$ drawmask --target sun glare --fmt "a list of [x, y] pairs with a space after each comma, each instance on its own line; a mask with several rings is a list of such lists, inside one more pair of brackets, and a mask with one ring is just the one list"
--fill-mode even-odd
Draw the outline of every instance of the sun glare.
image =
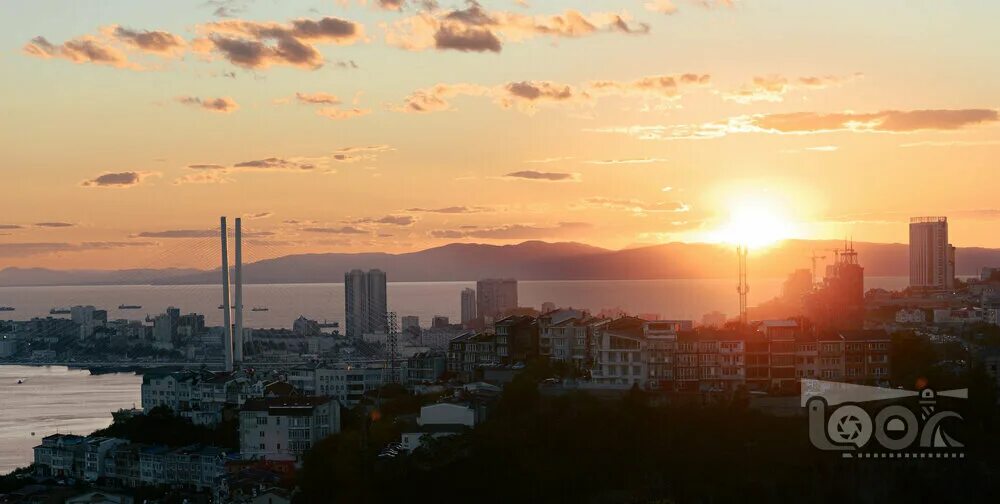
[[792, 237], [795, 233], [795, 227], [787, 211], [777, 201], [770, 199], [748, 199], [734, 202], [730, 210], [728, 220], [724, 223], [714, 233], [714, 241], [735, 244], [745, 245], [752, 249], [765, 248]]

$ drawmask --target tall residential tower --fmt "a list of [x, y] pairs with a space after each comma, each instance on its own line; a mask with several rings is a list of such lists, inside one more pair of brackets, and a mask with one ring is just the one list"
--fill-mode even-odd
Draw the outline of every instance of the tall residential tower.
[[380, 270], [374, 269], [367, 272], [356, 269], [345, 274], [345, 318], [346, 334], [348, 338], [361, 338], [364, 334], [379, 333], [386, 333], [388, 329], [387, 312], [387, 303], [386, 274]]
[[484, 279], [477, 282], [476, 296], [477, 302], [477, 316], [484, 319], [489, 318], [495, 319], [501, 314], [518, 307], [518, 292], [517, 279]]
[[949, 289], [954, 287], [955, 268], [954, 247], [950, 245], [948, 235], [948, 225], [946, 217], [916, 217], [911, 219], [909, 229], [910, 287], [933, 289]]
[[470, 288], [466, 288], [461, 293], [461, 322], [464, 326], [475, 321], [477, 317], [476, 294], [476, 290]]

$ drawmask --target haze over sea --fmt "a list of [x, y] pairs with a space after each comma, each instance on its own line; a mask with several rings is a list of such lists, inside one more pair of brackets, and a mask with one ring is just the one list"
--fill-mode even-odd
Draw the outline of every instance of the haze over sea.
[[[604, 308], [621, 308], [632, 314], [657, 314], [666, 319], [689, 319], [697, 321], [714, 309], [735, 317], [738, 304], [734, 280], [721, 279], [675, 280], [519, 281], [519, 305], [538, 309], [543, 302], [551, 301], [562, 307], [587, 308], [595, 313]], [[109, 319], [140, 319], [163, 312], [169, 306], [179, 307], [183, 313], [196, 312], [205, 314], [208, 325], [221, 325], [221, 288], [216, 285], [138, 286], [0, 287], [0, 306], [13, 306], [17, 311], [0, 313], [0, 318], [21, 320], [48, 316], [51, 308], [90, 304], [109, 311]], [[294, 320], [301, 315], [317, 320], [344, 323], [344, 284], [283, 284], [247, 285], [244, 289], [245, 320], [249, 328], [290, 328]], [[475, 288], [475, 282], [430, 282], [388, 283], [389, 308], [400, 316], [417, 315], [426, 327], [434, 315], [444, 315], [457, 322], [460, 317], [460, 292], [466, 287]], [[750, 306], [772, 298], [780, 293], [782, 278], [750, 279]], [[907, 283], [906, 277], [866, 277], [866, 288], [902, 289]], [[118, 310], [122, 304], [143, 306], [137, 310]], [[250, 311], [254, 307], [266, 307], [268, 311]]]

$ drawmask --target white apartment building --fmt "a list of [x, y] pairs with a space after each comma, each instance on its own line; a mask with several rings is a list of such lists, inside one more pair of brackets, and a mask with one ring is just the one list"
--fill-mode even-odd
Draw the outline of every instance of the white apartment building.
[[314, 397], [303, 397], [253, 399], [246, 402], [240, 412], [240, 454], [243, 459], [290, 460], [299, 460], [302, 454], [322, 439], [340, 431], [340, 407], [337, 401], [328, 397]]

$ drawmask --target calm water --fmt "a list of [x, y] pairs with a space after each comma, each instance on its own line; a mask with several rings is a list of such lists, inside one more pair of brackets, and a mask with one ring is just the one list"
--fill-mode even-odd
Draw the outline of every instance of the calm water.
[[61, 366], [37, 367], [0, 365], [0, 475], [29, 464], [33, 458], [32, 448], [41, 442], [42, 437], [58, 432], [85, 435], [112, 423], [111, 411], [140, 405], [141, 377], [133, 374], [112, 374], [92, 376], [87, 371], [71, 370]]
[[[739, 308], [733, 280], [650, 280], [646, 281], [524, 281], [519, 283], [519, 300], [521, 305], [539, 308], [544, 301], [551, 301], [562, 307], [588, 308], [596, 313], [602, 309], [619, 307], [630, 313], [655, 313], [664, 318], [700, 320], [705, 313], [717, 310], [732, 316]], [[82, 286], [60, 287], [0, 287], [0, 306], [13, 306], [17, 311], [0, 313], [0, 319], [24, 320], [37, 316], [47, 316], [50, 308], [77, 305], [92, 305], [109, 311], [109, 318], [139, 319], [162, 312], [169, 306], [179, 307], [183, 313], [194, 312], [205, 313], [208, 325], [221, 325], [221, 288], [213, 285], [192, 286]], [[301, 315], [314, 319], [343, 322], [344, 310], [343, 284], [247, 285], [244, 289], [245, 318], [247, 327], [290, 328], [294, 319]], [[399, 315], [418, 315], [422, 325], [428, 326], [433, 315], [444, 315], [456, 320], [460, 317], [460, 292], [467, 287], [475, 288], [475, 282], [428, 282], [424, 283], [390, 283], [388, 287], [389, 307]], [[780, 291], [781, 279], [751, 279], [750, 305], [775, 297]], [[906, 277], [867, 277], [866, 288], [877, 287], [899, 289], [907, 285]], [[117, 310], [120, 304], [141, 305], [142, 310]], [[267, 307], [268, 311], [249, 311], [254, 306]]]

